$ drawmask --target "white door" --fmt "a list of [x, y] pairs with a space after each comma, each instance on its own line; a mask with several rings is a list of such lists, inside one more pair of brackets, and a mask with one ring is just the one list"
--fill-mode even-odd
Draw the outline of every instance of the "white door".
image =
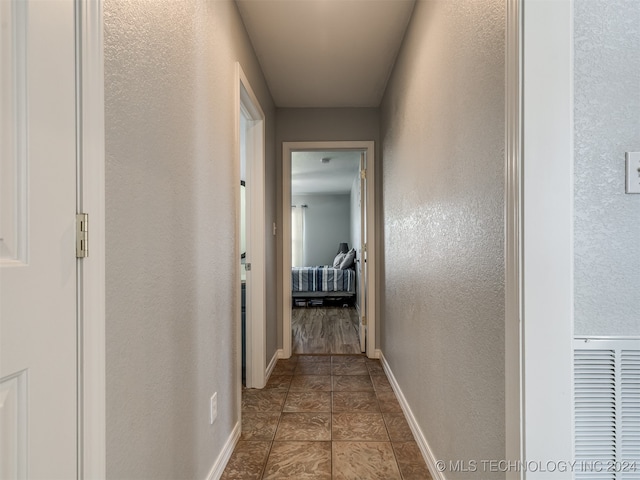
[[0, 219], [0, 478], [19, 478], [73, 479], [77, 474], [77, 384], [75, 216], [76, 206], [75, 17], [73, 0], [1, 0], [0, 5], [1, 98]]
[[266, 272], [265, 203], [265, 171], [264, 167], [265, 143], [265, 115], [250, 85], [239, 64], [237, 64], [237, 70], [239, 86], [239, 101], [238, 110], [240, 118], [244, 117], [243, 126], [239, 125], [242, 132], [240, 151], [246, 158], [246, 221], [246, 255], [245, 259], [246, 281], [246, 336], [245, 340], [246, 358], [246, 386], [250, 388], [263, 388], [266, 381], [265, 373], [266, 369]]
[[366, 201], [367, 197], [366, 190], [367, 186], [366, 179], [366, 154], [362, 151], [360, 162], [360, 198], [361, 220], [361, 244], [358, 257], [359, 283], [359, 306], [360, 310], [359, 321], [359, 330], [360, 349], [362, 353], [366, 351], [366, 339], [367, 291], [367, 218]]

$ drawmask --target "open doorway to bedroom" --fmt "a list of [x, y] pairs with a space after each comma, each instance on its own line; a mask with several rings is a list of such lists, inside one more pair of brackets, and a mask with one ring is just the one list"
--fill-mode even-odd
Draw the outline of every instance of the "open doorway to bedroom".
[[369, 293], [368, 285], [373, 285], [375, 266], [367, 257], [367, 249], [371, 258], [373, 233], [372, 190], [368, 192], [367, 185], [373, 173], [373, 142], [343, 142], [293, 143], [284, 142], [283, 153], [283, 271], [291, 274], [283, 274], [283, 340], [285, 357], [294, 354], [349, 354], [365, 352], [370, 356], [375, 356], [375, 327], [370, 320], [375, 318], [372, 297]]
[[291, 154], [291, 209], [292, 293], [292, 354], [361, 353], [359, 336], [359, 303], [357, 286], [361, 228], [360, 169], [361, 151], [298, 151]]

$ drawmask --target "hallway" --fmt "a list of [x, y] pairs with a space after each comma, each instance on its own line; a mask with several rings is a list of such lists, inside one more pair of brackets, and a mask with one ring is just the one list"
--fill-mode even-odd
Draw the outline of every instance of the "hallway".
[[264, 390], [242, 389], [242, 435], [222, 476], [223, 480], [268, 479], [334, 479], [427, 480], [432, 479], [379, 360], [368, 359], [360, 355], [295, 355], [288, 360], [279, 360]]
[[[428, 463], [436, 480], [458, 478], [458, 472], [436, 471], [438, 461], [575, 459], [574, 352], [603, 338], [631, 338], [637, 351], [640, 332], [636, 301], [640, 283], [638, 254], [640, 196], [625, 193], [625, 154], [640, 151], [640, 53], [640, 3], [627, 0], [536, 1], [474, 0], [381, 0], [377, 1], [165, 0], [75, 0], [95, 12], [85, 30], [69, 31], [87, 57], [75, 79], [99, 89], [78, 105], [78, 157], [88, 161], [78, 205], [91, 216], [91, 258], [78, 261], [96, 277], [96, 288], [76, 289], [88, 296], [76, 305], [95, 308], [75, 337], [90, 361], [82, 367], [86, 388], [78, 395], [88, 435], [82, 461], [98, 473], [90, 478], [219, 480], [226, 467], [224, 478], [376, 478], [365, 473], [350, 474], [349, 449], [372, 447], [388, 471], [368, 463], [376, 457], [366, 452], [366, 464], [383, 478], [428, 478], [423, 464], [411, 466], [404, 458]], [[380, 359], [394, 391], [390, 390], [378, 362], [344, 352], [300, 352], [289, 361], [291, 342], [283, 321], [290, 304], [286, 267], [290, 212], [284, 188], [290, 150], [328, 143], [372, 143], [376, 216], [372, 221], [376, 275], [368, 285], [375, 297], [369, 355]], [[242, 319], [240, 224], [242, 179], [258, 200], [248, 212], [261, 220], [258, 263], [247, 250], [245, 260], [262, 284], [251, 307], [260, 335], [253, 336], [250, 352], [256, 387], [264, 385], [271, 366], [278, 365], [265, 391], [242, 390]], [[254, 164], [261, 175], [243, 179], [240, 138], [245, 96], [261, 111], [252, 129], [264, 143]], [[42, 236], [52, 255], [73, 238], [72, 217], [62, 237]], [[299, 448], [319, 459], [307, 470], [310, 456], [285, 464]], [[504, 480], [505, 472], [486, 471], [468, 477]], [[409, 436], [397, 400], [407, 414], [415, 440]], [[84, 35], [92, 33], [95, 51], [82, 46]], [[6, 5], [66, 3], [11, 0]], [[55, 187], [42, 175], [42, 193]], [[71, 268], [56, 277], [74, 276]]]

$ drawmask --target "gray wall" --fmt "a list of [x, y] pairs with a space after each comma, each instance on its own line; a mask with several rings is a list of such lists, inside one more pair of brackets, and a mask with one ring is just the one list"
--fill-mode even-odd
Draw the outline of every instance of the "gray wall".
[[278, 108], [276, 112], [277, 125], [276, 130], [276, 139], [278, 150], [282, 152], [282, 141], [366, 141], [370, 140], [379, 141], [379, 108]]
[[[107, 441], [107, 477], [115, 479], [205, 479], [239, 417], [237, 362], [239, 294], [239, 251], [236, 257], [236, 197], [239, 193], [238, 166], [235, 159], [235, 62], [239, 59], [267, 115], [267, 225], [270, 230], [275, 210], [274, 106], [233, 1], [105, 0], [106, 175]], [[218, 421], [209, 426], [209, 398], [215, 391], [218, 395]], [[271, 330], [275, 331], [275, 304], [271, 302], [269, 316]], [[269, 238], [268, 257], [275, 258], [275, 243]], [[270, 277], [275, 277], [273, 261], [268, 264]], [[275, 351], [275, 333], [271, 333], [270, 346]]]
[[350, 195], [330, 195], [310, 194], [292, 196], [292, 203], [299, 206], [306, 203], [305, 216], [304, 257], [304, 266], [332, 265], [338, 250], [339, 242], [349, 242], [350, 234]]
[[[380, 166], [379, 144], [380, 136], [380, 114], [378, 108], [277, 108], [276, 113], [276, 128], [277, 186], [278, 205], [282, 205], [282, 142], [307, 141], [369, 141], [373, 140], [376, 144], [376, 157], [378, 170]], [[278, 236], [278, 243], [277, 247], [278, 255], [278, 285], [282, 285], [282, 237]], [[282, 348], [282, 322], [278, 322], [278, 346]], [[283, 305], [279, 294], [278, 299], [278, 315], [281, 319]], [[278, 209], [278, 226], [282, 225], [282, 211]], [[377, 210], [381, 212], [381, 201], [378, 197]], [[381, 175], [378, 179], [381, 189]]]
[[640, 335], [640, 316], [638, 312], [638, 296], [640, 285], [640, 195], [625, 195], [624, 155], [626, 151], [640, 151], [640, 3], [636, 0], [576, 0], [574, 9], [575, 83], [575, 262], [575, 335]]
[[[504, 140], [505, 2], [501, 0], [418, 1], [382, 105], [381, 132], [383, 153], [384, 257], [382, 350], [436, 458], [458, 460], [505, 459], [504, 366]], [[480, 471], [468, 474], [447, 472], [446, 478], [504, 478], [504, 474]]]

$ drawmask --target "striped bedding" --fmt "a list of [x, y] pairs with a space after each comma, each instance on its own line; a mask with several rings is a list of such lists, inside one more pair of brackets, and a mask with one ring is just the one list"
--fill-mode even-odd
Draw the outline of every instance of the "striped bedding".
[[347, 269], [343, 270], [330, 267], [292, 267], [292, 288], [293, 292], [342, 292], [355, 293], [355, 270], [351, 269]]

